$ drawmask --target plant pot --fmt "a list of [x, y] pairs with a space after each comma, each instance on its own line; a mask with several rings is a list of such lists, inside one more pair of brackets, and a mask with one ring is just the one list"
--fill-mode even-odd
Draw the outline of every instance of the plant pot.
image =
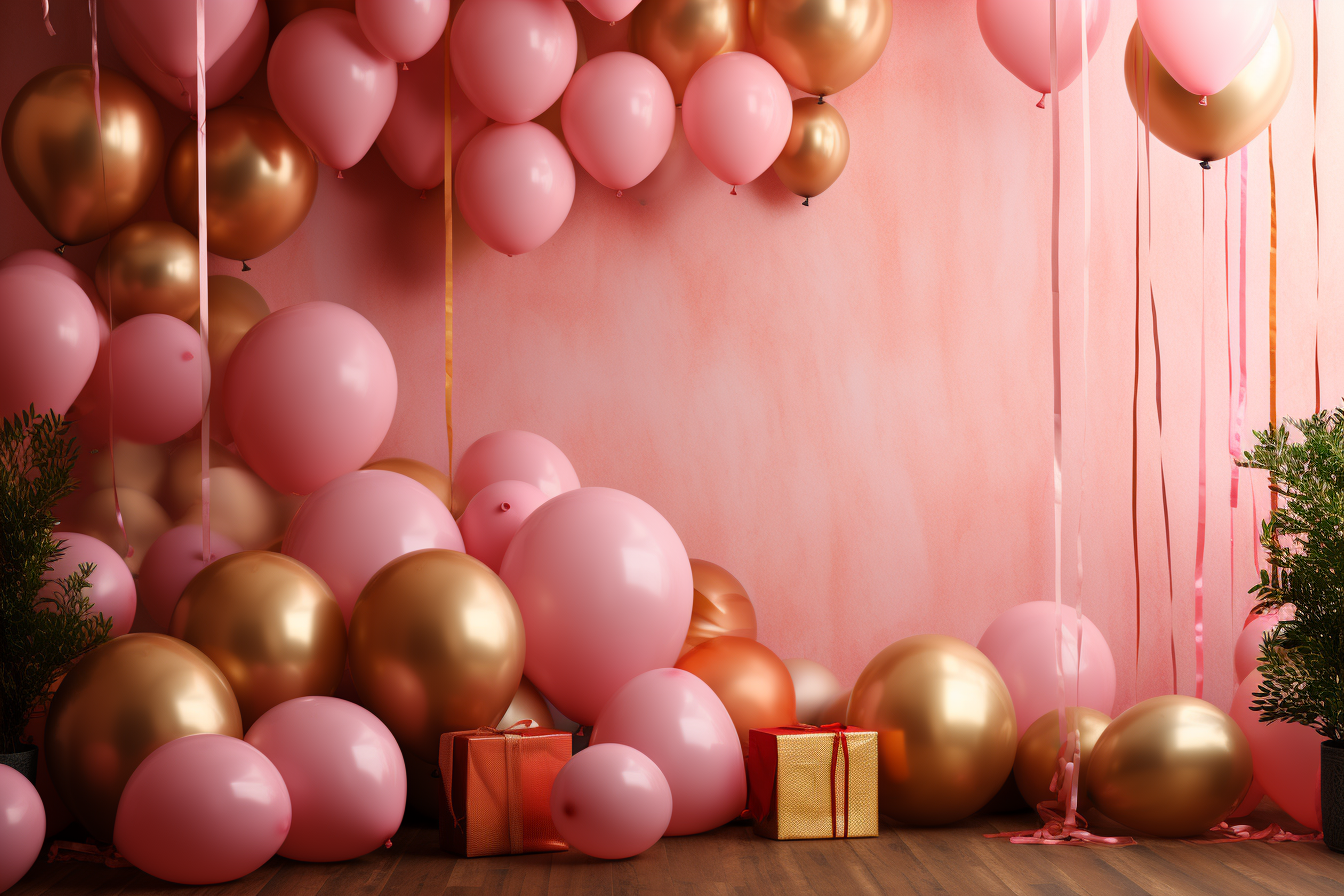
[[1321, 744], [1321, 809], [1324, 841], [1331, 850], [1344, 852], [1344, 741], [1326, 741]]
[[19, 752], [11, 753], [0, 753], [0, 765], [5, 765], [15, 769], [27, 777], [30, 782], [36, 785], [38, 749], [36, 745], [24, 745]]

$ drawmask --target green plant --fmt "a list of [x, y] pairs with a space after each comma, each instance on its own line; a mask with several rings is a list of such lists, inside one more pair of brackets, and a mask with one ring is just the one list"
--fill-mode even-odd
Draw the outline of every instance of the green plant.
[[107, 640], [112, 622], [93, 612], [87, 591], [94, 564], [81, 564], [77, 571], [55, 582], [48, 579], [52, 564], [64, 554], [65, 542], [54, 539], [52, 506], [77, 487], [71, 475], [78, 451], [67, 422], [53, 412], [40, 416], [32, 408], [0, 423], [0, 752], [17, 752], [28, 719], [47, 710], [58, 676], [83, 654]]

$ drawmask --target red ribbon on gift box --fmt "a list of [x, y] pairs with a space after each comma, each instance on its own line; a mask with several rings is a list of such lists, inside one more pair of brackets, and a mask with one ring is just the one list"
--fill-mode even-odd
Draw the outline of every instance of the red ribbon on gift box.
[[[760, 729], [764, 734], [777, 736], [792, 733], [832, 733], [831, 792], [832, 838], [848, 838], [849, 782], [850, 760], [846, 732], [868, 730], [839, 723], [831, 723], [820, 726], [799, 723], [794, 725]], [[749, 800], [749, 812], [756, 821], [763, 821], [769, 814], [775, 790], [777, 771], [777, 753], [761, 751], [748, 766], [750, 777]], [[840, 754], [844, 753], [845, 773], [842, 785], [844, 832], [840, 834], [840, 789], [836, 782]]]

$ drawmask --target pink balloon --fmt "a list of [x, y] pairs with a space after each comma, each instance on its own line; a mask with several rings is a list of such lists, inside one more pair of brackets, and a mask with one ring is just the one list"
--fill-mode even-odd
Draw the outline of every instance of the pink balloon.
[[[406, 62], [420, 59], [443, 37], [449, 17], [449, 0], [355, 0], [355, 11], [359, 25], [371, 44], [383, 55], [395, 61]], [[440, 57], [439, 75], [442, 82], [442, 61]]]
[[590, 746], [573, 756], [557, 774], [551, 789], [551, 814], [558, 833], [573, 848], [594, 858], [611, 859], [628, 858], [644, 852], [662, 837], [672, 813], [673, 799], [667, 780], [657, 766], [642, 752], [621, 744], [608, 743]]
[[[1015, 706], [1019, 737], [1040, 717], [1058, 706], [1055, 638], [1056, 626], [1056, 605], [1050, 601], [1033, 601], [1018, 605], [1004, 612], [993, 621], [982, 636], [977, 646], [992, 662], [1004, 680]], [[1089, 618], [1083, 617], [1081, 680], [1075, 700], [1078, 667], [1077, 624], [1074, 610], [1067, 606], [1062, 609], [1064, 627], [1063, 656], [1066, 701], [1071, 705], [1083, 705], [1110, 715], [1114, 708], [1116, 676], [1114, 659], [1104, 638]]]
[[245, 876], [271, 858], [287, 837], [291, 824], [291, 801], [280, 773], [266, 756], [244, 740], [217, 734], [194, 734], [167, 742], [145, 758], [130, 776], [118, 803], [113, 838], [114, 846], [138, 869], [172, 883], [195, 885], [215, 884]]
[[579, 488], [580, 483], [572, 464], [557, 446], [542, 436], [522, 430], [501, 430], [480, 437], [466, 449], [458, 463], [452, 485], [454, 507], [463, 508], [486, 485], [504, 480], [516, 480], [535, 486], [548, 498]]
[[45, 812], [41, 798], [33, 784], [20, 772], [6, 765], [0, 765], [0, 893], [19, 881], [34, 864], [41, 853], [46, 829]]
[[398, 829], [405, 811], [407, 788], [406, 769], [402, 753], [388, 728], [369, 711], [353, 703], [332, 697], [308, 696], [280, 703], [255, 720], [244, 739], [270, 759], [284, 780], [292, 805], [292, 826], [278, 854], [298, 861], [329, 862], [352, 860], [382, 846]]
[[447, 507], [425, 485], [398, 473], [380, 470], [360, 470], [340, 476], [317, 490], [304, 502], [289, 525], [281, 550], [310, 567], [330, 586], [348, 626], [355, 602], [368, 580], [387, 563], [410, 552], [431, 548], [464, 551], [463, 539]]
[[1256, 810], [1266, 794], [1264, 789], [1257, 780], [1253, 778], [1251, 786], [1241, 803], [1227, 818], [1241, 818]]
[[[36, 781], [36, 788], [42, 802], [45, 814], [46, 836], [50, 837], [60, 832], [76, 819], [57, 793], [45, 760], [45, 732], [46, 714], [31, 716], [24, 732], [24, 737], [32, 742], [38, 749]], [[0, 842], [4, 839], [0, 834]]]
[[[180, 0], [108, 0], [109, 18], [113, 15], [120, 16], [128, 34], [152, 64], [170, 77], [194, 81], [196, 70], [196, 5]], [[235, 42], [247, 26], [261, 0], [205, 0], [205, 54], [203, 62], [207, 72]]]
[[177, 318], [165, 314], [151, 313], [136, 316], [117, 326], [111, 336], [113, 426], [117, 435], [142, 444], [161, 444], [186, 434], [201, 421], [203, 377], [208, 390], [209, 366], [201, 364], [201, 337], [192, 326]]
[[474, 106], [461, 89], [455, 77], [450, 76], [449, 85], [451, 108], [451, 165], [455, 171], [460, 153], [470, 141], [490, 123], [489, 119]]
[[[993, 56], [1010, 72], [1035, 92], [1050, 93], [1050, 0], [977, 0], [977, 17], [982, 38]], [[1058, 78], [1061, 91], [1073, 82], [1081, 72], [1079, 3], [1061, 3], [1057, 9], [1058, 47]], [[1094, 56], [1104, 36], [1109, 18], [1110, 0], [1086, 0], [1088, 59]]]
[[[417, 65], [398, 72], [398, 85], [396, 99], [386, 123], [377, 138], [377, 146], [395, 174], [410, 187], [422, 190], [432, 189], [444, 180], [444, 39], [440, 39]], [[453, 145], [459, 145], [457, 91], [453, 93]]]
[[0, 418], [8, 419], [34, 405], [39, 414], [52, 410], [64, 415], [84, 387], [94, 367], [99, 345], [98, 317], [87, 296], [73, 280], [47, 267], [21, 264], [0, 268]]
[[94, 563], [95, 568], [89, 579], [90, 586], [85, 593], [91, 600], [93, 615], [101, 614], [113, 622], [109, 636], [114, 638], [129, 632], [136, 612], [136, 582], [124, 560], [115, 550], [96, 538], [75, 532], [61, 532], [56, 537], [65, 542], [63, 556], [52, 563], [50, 570], [43, 578], [53, 583], [43, 588], [43, 595], [55, 597], [61, 593], [54, 583], [75, 573], [81, 564]]
[[211, 532], [211, 561], [203, 560], [201, 525], [191, 524], [169, 529], [157, 538], [145, 553], [136, 582], [138, 600], [155, 623], [166, 631], [177, 603], [184, 589], [193, 577], [212, 561], [241, 551], [242, 547], [219, 532]]
[[377, 329], [357, 312], [345, 306], [324, 302], [305, 302], [271, 313], [246, 333], [235, 349], [225, 375], [224, 412], [238, 450], [249, 467], [280, 493], [307, 494], [343, 474], [357, 470], [372, 457], [390, 427], [397, 400], [397, 373], [391, 353]]
[[1300, 824], [1318, 831], [1322, 829], [1320, 744], [1326, 739], [1313, 729], [1298, 724], [1281, 721], [1265, 724], [1250, 707], [1254, 692], [1264, 681], [1259, 671], [1252, 671], [1241, 683], [1236, 693], [1230, 714], [1249, 741], [1252, 754], [1254, 778], [1274, 802]]
[[614, 694], [601, 711], [592, 732], [591, 744], [621, 743], [632, 747], [647, 755], [663, 772], [672, 791], [672, 816], [665, 832], [669, 836], [694, 834], [716, 828], [738, 817], [747, 803], [747, 784], [740, 742], [726, 708], [706, 683], [687, 671], [663, 667], [638, 675]]
[[581, 4], [597, 19], [612, 24], [628, 16], [638, 4], [639, 0], [580, 0]]
[[1175, 80], [1190, 93], [1203, 96], [1220, 92], [1244, 68], [1262, 47], [1273, 25], [1277, 2], [1271, 0], [1138, 0], [1137, 11], [1140, 30], [1153, 53]]
[[364, 35], [354, 14], [339, 9], [320, 8], [301, 14], [284, 27], [272, 46], [267, 67], [267, 82], [275, 107], [288, 126], [313, 150], [321, 162], [339, 171], [357, 164], [374, 143], [392, 111], [397, 91], [397, 64], [377, 51]]
[[527, 517], [547, 500], [546, 495], [533, 485], [515, 480], [501, 480], [485, 487], [473, 497], [458, 520], [458, 524], [467, 553], [484, 563], [497, 574], [506, 549]]
[[791, 129], [792, 100], [784, 80], [768, 62], [750, 53], [735, 51], [712, 57], [699, 68], [692, 77], [683, 96], [682, 121], [687, 140], [698, 158], [718, 179], [735, 186], [751, 182], [772, 165], [783, 149]]
[[658, 166], [671, 144], [675, 118], [675, 105], [669, 82], [653, 62], [634, 53], [618, 51], [594, 57], [575, 73], [564, 93], [561, 110], [562, 126], [569, 149], [586, 171], [607, 188], [621, 191], [640, 183]]
[[1238, 681], [1243, 680], [1259, 667], [1262, 643], [1265, 634], [1276, 627], [1280, 621], [1279, 614], [1275, 612], [1256, 616], [1246, 623], [1242, 633], [1238, 637], [1234, 647], [1234, 670]]
[[455, 175], [456, 199], [466, 222], [488, 246], [511, 257], [533, 250], [551, 238], [567, 217], [574, 198], [575, 178], [572, 162], [562, 143], [546, 128], [531, 121], [520, 124], [493, 124], [483, 129], [463, 150]]
[[454, 18], [450, 36], [451, 66], [455, 76], [468, 98], [484, 115], [499, 122], [516, 124], [533, 120], [560, 98], [573, 72], [577, 58], [578, 40], [573, 18], [562, 0], [464, 0]]

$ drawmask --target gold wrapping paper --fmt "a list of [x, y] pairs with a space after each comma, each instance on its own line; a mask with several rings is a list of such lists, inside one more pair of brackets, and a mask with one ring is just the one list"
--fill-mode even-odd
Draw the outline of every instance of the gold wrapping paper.
[[853, 729], [843, 732], [847, 748], [837, 746], [838, 730], [754, 729], [750, 735], [748, 765], [755, 833], [778, 840], [875, 837], [878, 833], [878, 743], [875, 731]]

